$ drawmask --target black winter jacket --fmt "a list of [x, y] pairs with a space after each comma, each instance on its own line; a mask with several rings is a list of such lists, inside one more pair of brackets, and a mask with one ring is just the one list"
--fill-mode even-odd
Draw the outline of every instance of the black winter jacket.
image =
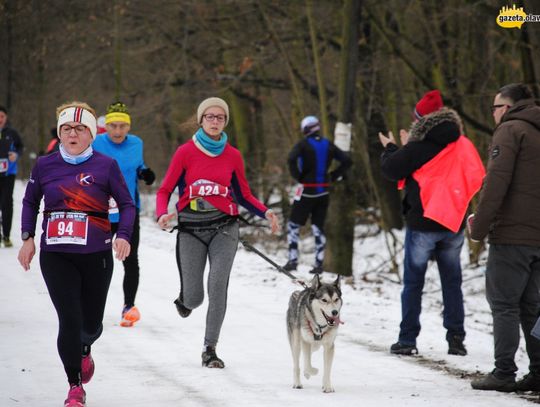
[[402, 149], [391, 142], [387, 145], [381, 157], [382, 171], [384, 176], [392, 181], [398, 181], [406, 178], [405, 195], [402, 202], [403, 212], [408, 227], [413, 230], [430, 231], [448, 231], [448, 229], [436, 222], [423, 216], [424, 212], [420, 196], [420, 189], [416, 180], [412, 177], [413, 173], [433, 158], [449, 144], [456, 141], [462, 133], [462, 125], [458, 114], [452, 109], [444, 108], [423, 117], [412, 125], [409, 134], [409, 141]]

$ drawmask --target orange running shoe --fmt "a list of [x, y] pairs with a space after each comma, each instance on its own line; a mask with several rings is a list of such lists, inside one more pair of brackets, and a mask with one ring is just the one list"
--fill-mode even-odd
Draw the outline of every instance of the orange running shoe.
[[140, 313], [136, 306], [129, 307], [125, 306], [122, 312], [122, 319], [120, 323], [121, 327], [132, 327], [136, 321], [137, 322], [140, 318]]

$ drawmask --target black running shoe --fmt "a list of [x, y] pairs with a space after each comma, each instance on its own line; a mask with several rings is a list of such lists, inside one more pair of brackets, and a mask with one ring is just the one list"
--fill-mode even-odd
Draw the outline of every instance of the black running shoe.
[[473, 389], [480, 390], [494, 391], [505, 392], [512, 392], [516, 390], [516, 383], [514, 377], [508, 376], [510, 377], [498, 378], [493, 372], [479, 379], [475, 380], [471, 382], [471, 386]]
[[529, 391], [540, 392], [540, 375], [531, 372], [526, 374], [522, 379], [516, 382], [515, 389], [517, 391]]
[[186, 318], [187, 317], [191, 314], [192, 310], [190, 309], [189, 309], [183, 305], [179, 298], [177, 298], [174, 302], [175, 305], [178, 313], [182, 318]]
[[223, 368], [225, 367], [224, 363], [216, 354], [215, 347], [211, 346], [207, 346], [205, 351], [202, 354], [202, 366], [210, 368]]
[[458, 355], [463, 356], [467, 355], [467, 351], [463, 343], [463, 337], [459, 336], [454, 336], [448, 340], [449, 347], [448, 350], [448, 354], [453, 355]]
[[311, 274], [317, 274], [319, 275], [323, 273], [323, 269], [322, 266], [315, 266], [308, 272]]
[[296, 262], [298, 261], [293, 261], [289, 260], [283, 267], [284, 270], [287, 271], [293, 271], [297, 270], [298, 263]]
[[415, 345], [409, 345], [398, 342], [392, 344], [390, 349], [390, 353], [394, 354], [403, 355], [416, 355], [418, 354], [418, 350]]

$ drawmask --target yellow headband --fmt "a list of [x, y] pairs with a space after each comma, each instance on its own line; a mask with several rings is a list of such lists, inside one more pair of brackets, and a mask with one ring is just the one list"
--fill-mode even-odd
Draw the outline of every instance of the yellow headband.
[[120, 112], [114, 112], [106, 114], [105, 119], [105, 123], [107, 124], [113, 122], [124, 122], [130, 124], [131, 124], [131, 120], [129, 114]]

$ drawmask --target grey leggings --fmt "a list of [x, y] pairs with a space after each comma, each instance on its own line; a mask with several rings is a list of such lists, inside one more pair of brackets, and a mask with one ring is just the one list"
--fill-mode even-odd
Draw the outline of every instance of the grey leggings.
[[188, 309], [194, 309], [201, 305], [204, 299], [204, 273], [207, 257], [209, 261], [209, 272], [207, 286], [209, 303], [206, 320], [206, 328], [204, 346], [213, 346], [217, 344], [227, 305], [227, 294], [229, 277], [238, 246], [239, 232], [238, 222], [234, 221], [218, 230], [196, 230], [189, 232], [180, 230], [177, 236], [176, 255], [180, 276], [181, 289], [179, 299]]

